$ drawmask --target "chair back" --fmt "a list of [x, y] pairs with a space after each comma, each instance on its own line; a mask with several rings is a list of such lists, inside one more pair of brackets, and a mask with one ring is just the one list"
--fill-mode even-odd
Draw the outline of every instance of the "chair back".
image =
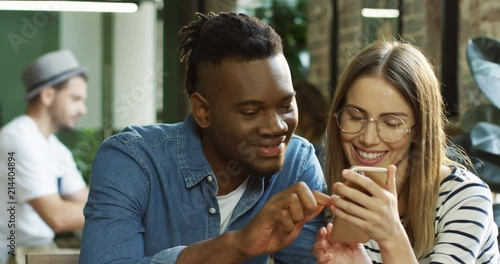
[[26, 264], [78, 264], [79, 260], [79, 254], [77, 253], [28, 253], [26, 256]]

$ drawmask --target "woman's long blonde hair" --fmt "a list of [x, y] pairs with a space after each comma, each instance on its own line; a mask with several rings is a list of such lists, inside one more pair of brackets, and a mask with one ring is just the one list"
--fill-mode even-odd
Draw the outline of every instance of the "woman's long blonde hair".
[[408, 180], [407, 189], [409, 196], [405, 218], [403, 224], [408, 235], [416, 256], [420, 258], [431, 252], [435, 242], [434, 237], [434, 226], [436, 203], [439, 195], [440, 175], [441, 165], [454, 163], [446, 156], [447, 142], [447, 137], [444, 130], [446, 119], [443, 108], [443, 102], [438, 81], [431, 65], [422, 52], [411, 44], [394, 41], [384, 41], [370, 45], [353, 58], [343, 73], [335, 92], [334, 98], [328, 115], [327, 138], [326, 174], [329, 188], [333, 186], [333, 182], [342, 181], [341, 171], [350, 166], [343, 151], [340, 132], [334, 115], [344, 106], [347, 92], [354, 80], [361, 76], [372, 75], [381, 77], [398, 89], [413, 110], [415, 117], [415, 126], [413, 130], [413, 138], [410, 148], [408, 168], [406, 174]]

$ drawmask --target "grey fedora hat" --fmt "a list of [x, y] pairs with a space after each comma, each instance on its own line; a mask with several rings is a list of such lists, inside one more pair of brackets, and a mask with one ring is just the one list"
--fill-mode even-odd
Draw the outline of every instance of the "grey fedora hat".
[[29, 100], [39, 94], [43, 89], [62, 82], [76, 75], [83, 75], [86, 79], [86, 71], [79, 63], [71, 51], [67, 50], [61, 50], [55, 51], [43, 55], [37, 59], [24, 70], [22, 74], [22, 78], [26, 91], [25, 99]]

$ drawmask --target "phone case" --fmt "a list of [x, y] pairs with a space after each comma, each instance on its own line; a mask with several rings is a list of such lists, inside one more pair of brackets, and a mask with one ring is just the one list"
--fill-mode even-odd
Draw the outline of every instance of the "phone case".
[[[370, 239], [368, 235], [360, 229], [354, 225], [342, 219], [334, 217], [333, 222], [333, 227], [332, 232], [330, 236], [330, 241], [333, 241], [345, 243], [366, 243]], [[368, 177], [380, 186], [385, 187], [387, 179], [387, 170], [384, 168], [376, 167], [354, 166], [350, 168], [350, 169], [355, 171]], [[365, 193], [368, 193], [361, 186], [346, 182], [346, 185], [357, 189]]]

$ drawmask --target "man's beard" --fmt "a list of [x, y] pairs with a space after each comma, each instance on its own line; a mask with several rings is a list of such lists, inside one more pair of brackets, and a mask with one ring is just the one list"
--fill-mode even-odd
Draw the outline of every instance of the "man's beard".
[[[69, 126], [69, 122], [64, 122], [63, 120], [56, 116], [53, 116], [52, 118], [52, 122], [57, 130], [58, 131], [65, 131], [65, 132], [74, 130], [76, 128], [70, 125]], [[69, 118], [68, 119], [69, 121]]]

